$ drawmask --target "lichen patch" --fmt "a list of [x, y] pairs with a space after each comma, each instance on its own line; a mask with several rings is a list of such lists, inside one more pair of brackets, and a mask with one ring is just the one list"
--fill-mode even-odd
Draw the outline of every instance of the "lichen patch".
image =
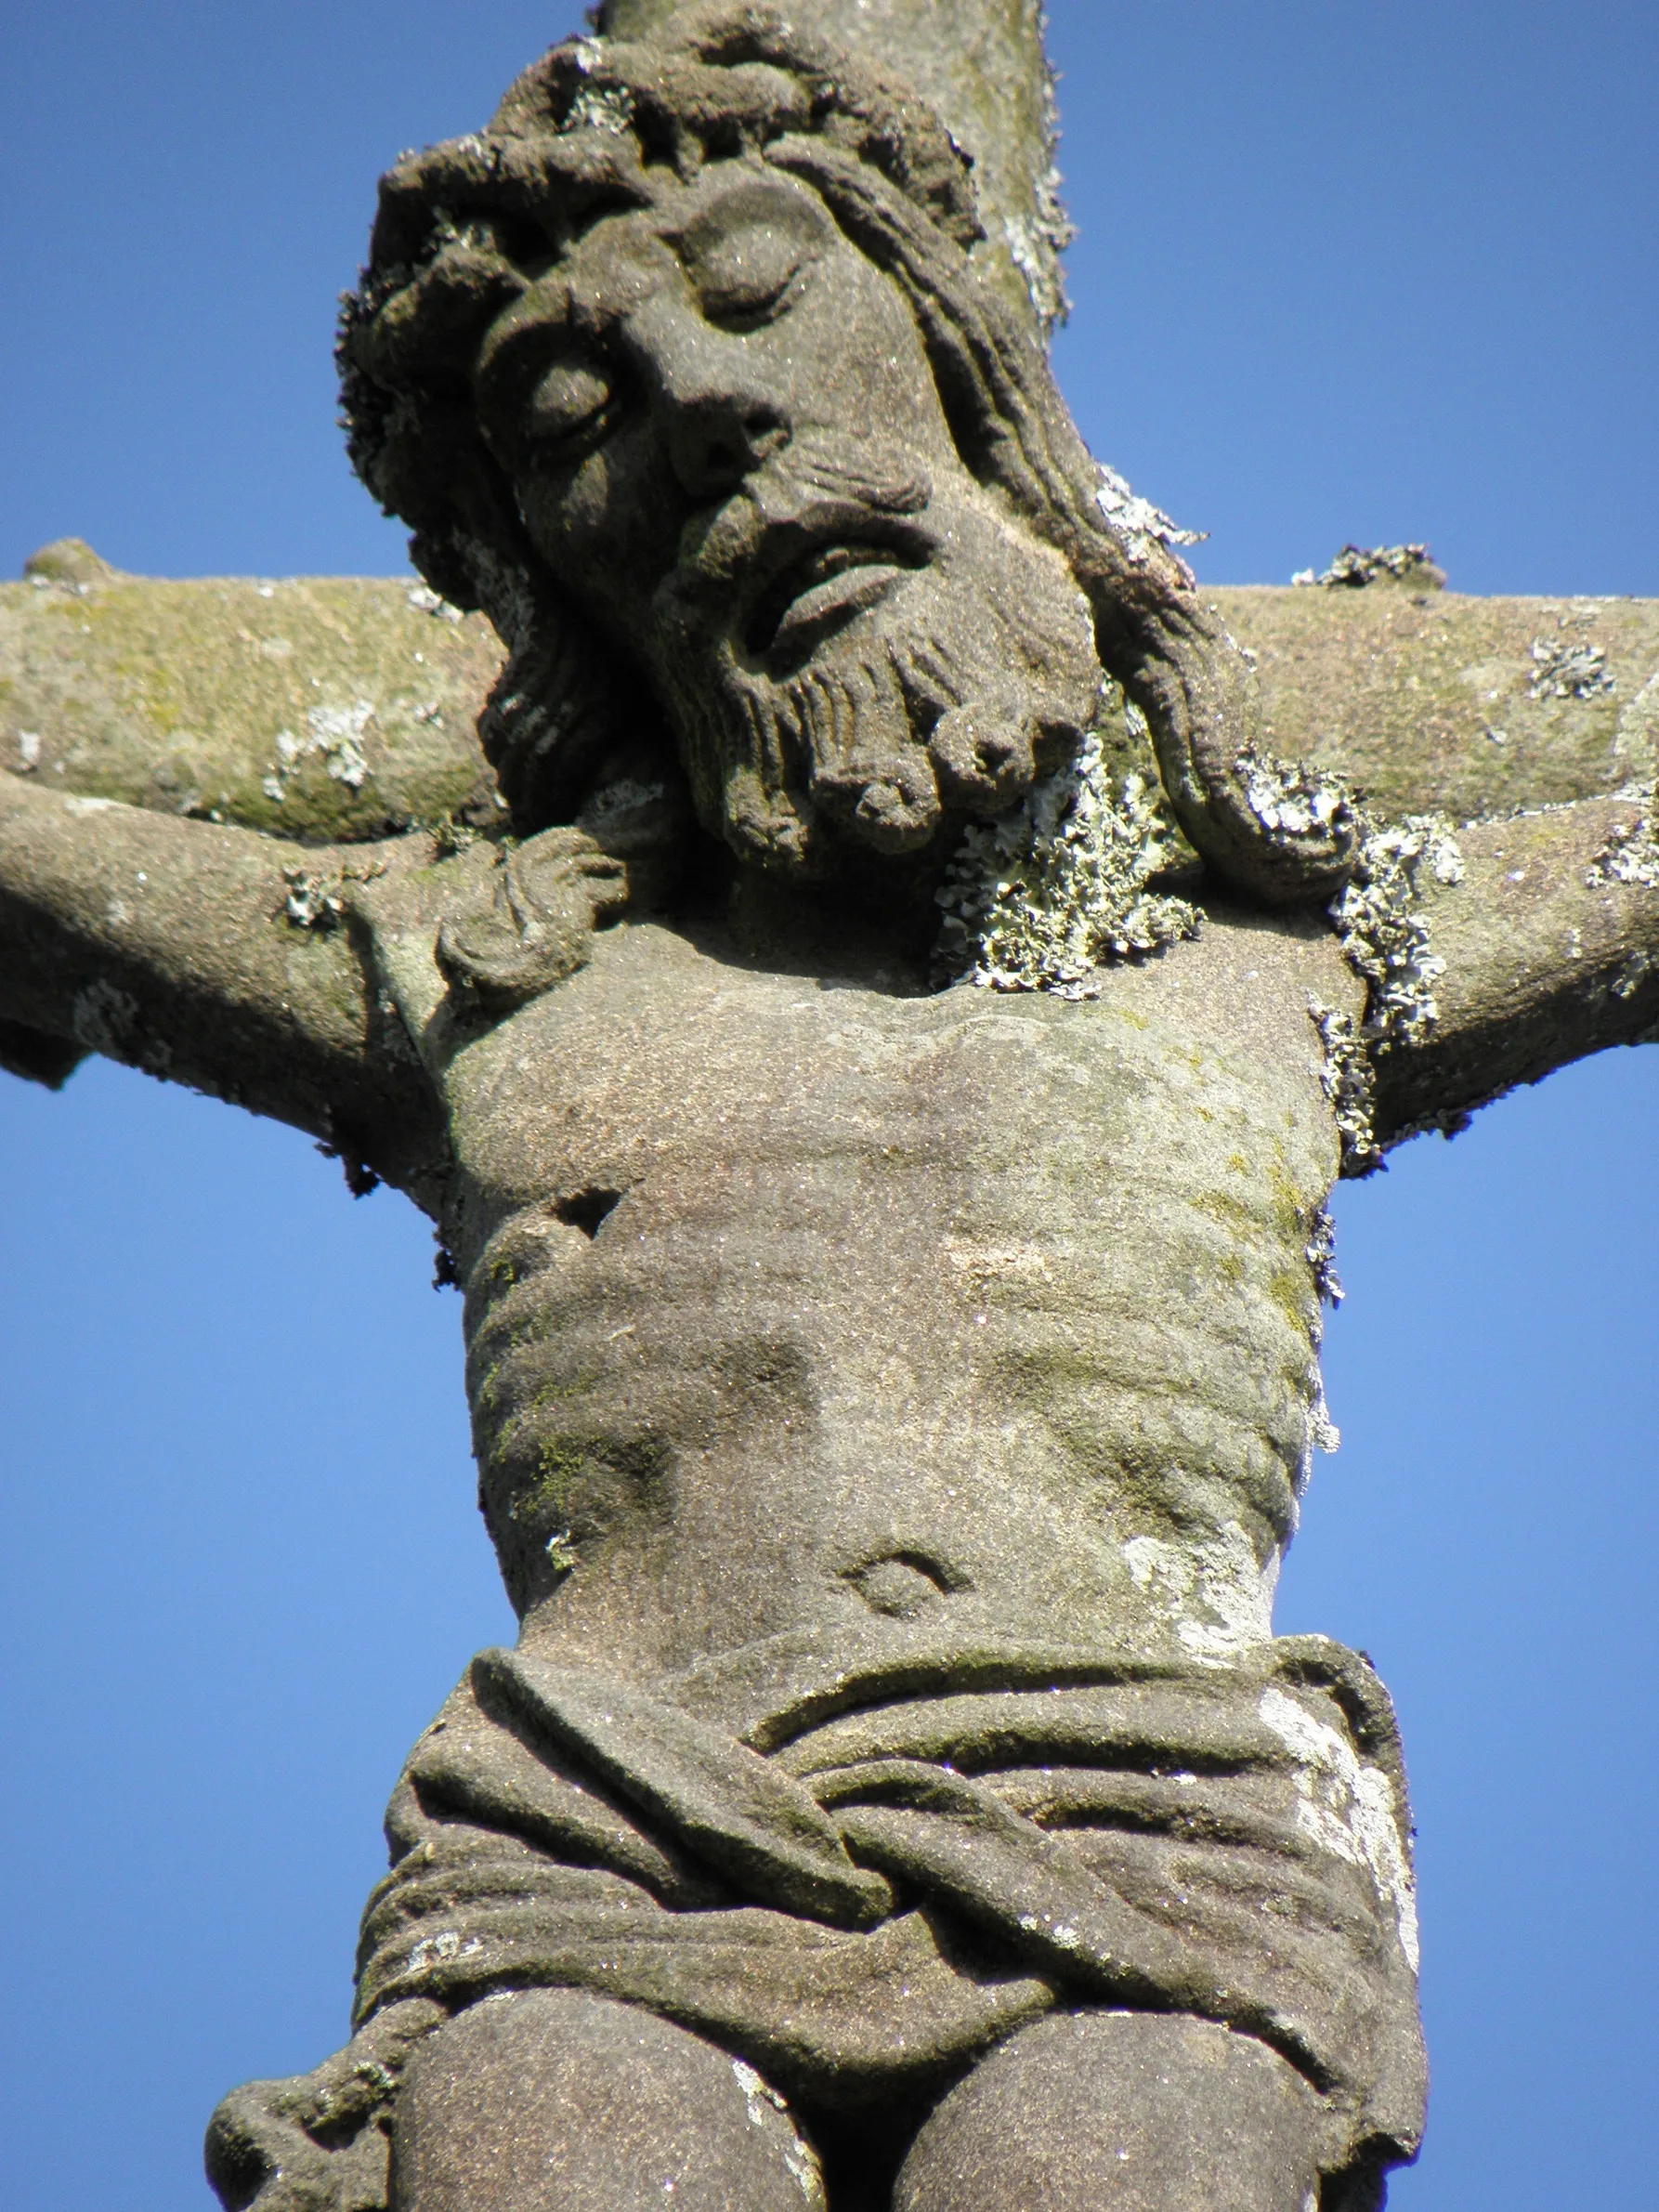
[[344, 913], [343, 900], [321, 880], [297, 866], [283, 870], [286, 891], [283, 908], [284, 917], [292, 926], [305, 930], [322, 931], [336, 927]]
[[307, 734], [302, 739], [285, 726], [275, 734], [276, 761], [262, 779], [261, 790], [275, 804], [282, 804], [288, 781], [307, 757], [320, 756], [329, 778], [356, 792], [372, 773], [363, 741], [368, 726], [376, 717], [373, 702], [359, 699], [347, 707], [316, 707], [307, 713]]
[[1361, 1178], [1380, 1166], [1382, 1157], [1374, 1131], [1375, 1075], [1358, 1023], [1348, 1014], [1311, 998], [1308, 1008], [1322, 1042], [1321, 1083], [1337, 1128], [1341, 1150], [1341, 1172], [1345, 1177]]
[[1297, 1760], [1297, 1825], [1315, 1844], [1369, 1873], [1381, 1901], [1392, 1910], [1401, 1948], [1414, 1973], [1417, 1970], [1419, 1951], [1415, 1887], [1392, 1782], [1382, 1769], [1361, 1761], [1349, 1740], [1283, 1691], [1270, 1684], [1258, 1701], [1260, 1717]]
[[1653, 820], [1654, 787], [1651, 784], [1631, 795], [1633, 803], [1629, 813], [1611, 825], [1606, 840], [1586, 871], [1586, 885], [1594, 890], [1614, 883], [1659, 889], [1659, 837], [1655, 836]]
[[1606, 652], [1600, 645], [1539, 635], [1534, 637], [1530, 648], [1532, 666], [1528, 690], [1532, 699], [1587, 700], [1615, 689], [1614, 678], [1606, 667]]
[[1151, 891], [1150, 880], [1175, 859], [1174, 829], [1160, 793], [1137, 772], [1126, 774], [1114, 793], [1097, 730], [1089, 732], [1074, 764], [1036, 783], [1024, 802], [993, 823], [970, 827], [936, 896], [944, 916], [935, 964], [943, 980], [1009, 991], [1047, 991], [1073, 1001], [1100, 996], [1102, 963], [1146, 955], [1198, 932], [1201, 916], [1188, 901]]
[[1378, 1051], [1418, 1041], [1438, 1016], [1433, 988], [1445, 964], [1430, 949], [1428, 924], [1417, 904], [1419, 874], [1425, 870], [1443, 886], [1462, 881], [1465, 862], [1449, 823], [1439, 816], [1417, 815], [1365, 835], [1352, 877], [1328, 910], [1344, 955], [1368, 986], [1363, 1041]]
[[1133, 491], [1124, 478], [1109, 466], [1101, 464], [1096, 504], [1133, 561], [1144, 560], [1155, 544], [1169, 548], [1203, 543], [1208, 533], [1183, 529], [1161, 509]]
[[1328, 567], [1321, 572], [1309, 568], [1293, 574], [1293, 585], [1355, 589], [1384, 580], [1434, 590], [1444, 586], [1445, 575], [1433, 562], [1427, 543], [1411, 543], [1364, 548], [1351, 543], [1344, 545]]
[[1248, 746], [1237, 755], [1236, 766], [1250, 810], [1270, 836], [1287, 835], [1300, 837], [1326, 832], [1351, 814], [1352, 799], [1342, 782], [1303, 763], [1287, 763]]

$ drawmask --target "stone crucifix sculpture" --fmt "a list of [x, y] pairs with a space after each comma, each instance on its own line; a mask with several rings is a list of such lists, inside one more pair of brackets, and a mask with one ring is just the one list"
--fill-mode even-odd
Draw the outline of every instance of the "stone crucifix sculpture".
[[[14, 1067], [54, 1079], [89, 1046], [300, 1124], [427, 1210], [463, 1288], [481, 1504], [522, 1629], [516, 1649], [482, 1653], [411, 1754], [386, 1818], [393, 1864], [365, 1914], [353, 2040], [309, 2076], [235, 2091], [213, 2120], [209, 2173], [231, 2212], [524, 2212], [566, 2205], [986, 2212], [1032, 2204], [1363, 2212], [1419, 2139], [1423, 2087], [1404, 1776], [1387, 1695], [1359, 1655], [1271, 1630], [1272, 1585], [1325, 1424], [1317, 1363], [1333, 1179], [1515, 1081], [1653, 1025], [1659, 848], [1639, 799], [1607, 795], [1457, 829], [1429, 809], [1392, 818], [1270, 748], [1251, 660], [1180, 561], [1172, 525], [1088, 456], [1052, 386], [1038, 328], [1053, 294], [1045, 199], [987, 237], [998, 163], [974, 171], [929, 103], [821, 30], [918, 56], [915, 5], [629, 9], [526, 71], [487, 129], [394, 167], [340, 347], [355, 464], [410, 526], [432, 607], [484, 610], [508, 652], [477, 726], [502, 798], [400, 835], [322, 845], [277, 835], [306, 742], [288, 733], [252, 829], [49, 785], [37, 756], [0, 785], [0, 1039]], [[121, 589], [67, 553], [37, 569], [43, 596]], [[1033, 10], [985, 8], [985, 18], [1041, 85]], [[316, 726], [344, 792], [361, 788], [351, 732]], [[1561, 700], [1591, 680], [1559, 650]]]

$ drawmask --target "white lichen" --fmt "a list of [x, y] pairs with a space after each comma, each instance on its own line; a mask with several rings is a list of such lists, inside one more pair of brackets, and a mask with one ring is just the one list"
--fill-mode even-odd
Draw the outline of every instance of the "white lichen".
[[1438, 816], [1421, 815], [1368, 833], [1364, 839], [1352, 878], [1328, 910], [1345, 957], [1368, 986], [1363, 1040], [1375, 1051], [1419, 1041], [1439, 1014], [1433, 987], [1444, 971], [1444, 962], [1431, 951], [1427, 922], [1418, 906], [1418, 884], [1424, 870], [1441, 885], [1455, 885], [1464, 878], [1464, 860], [1449, 823]]
[[1198, 1540], [1177, 1544], [1149, 1534], [1131, 1538], [1121, 1546], [1121, 1555], [1134, 1583], [1169, 1621], [1179, 1643], [1200, 1661], [1220, 1663], [1271, 1639], [1273, 1603], [1280, 1556], [1274, 1550], [1264, 1567], [1242, 1525], [1233, 1520]]
[[1054, 72], [1045, 62], [1043, 73], [1040, 155], [1044, 165], [1032, 180], [1030, 211], [1005, 217], [1004, 228], [1010, 256], [1024, 280], [1044, 337], [1067, 320], [1069, 309], [1060, 256], [1077, 235], [1061, 196], [1063, 180], [1056, 160], [1059, 138], [1059, 112]]
[[[1067, 319], [1069, 308], [1052, 232], [1040, 210], [1036, 216], [1014, 215], [1004, 217], [1003, 229], [1010, 256], [1024, 281], [1035, 312], [1045, 336]], [[1070, 236], [1069, 224], [1061, 234], [1063, 239]]]
[[464, 618], [463, 610], [447, 601], [425, 583], [411, 584], [406, 593], [407, 603], [414, 609], [451, 622], [459, 623]]
[[[745, 2102], [749, 2127], [770, 2134], [777, 2131], [780, 2120], [785, 2140], [782, 2152], [783, 2164], [812, 2212], [824, 2212], [826, 2194], [817, 2157], [797, 2130], [786, 2101], [746, 2061], [735, 2058], [730, 2064]], [[673, 2183], [664, 2183], [664, 2192], [672, 2194]]]
[[1595, 890], [1613, 883], [1659, 889], [1659, 838], [1655, 837], [1652, 817], [1654, 788], [1652, 784], [1630, 795], [1635, 803], [1628, 817], [1613, 821], [1603, 844], [1586, 872], [1586, 886]]
[[1638, 949], [1627, 956], [1609, 987], [1613, 996], [1622, 1001], [1634, 997], [1653, 970], [1654, 962], [1652, 955], [1645, 949]]
[[1393, 1784], [1383, 1769], [1362, 1761], [1349, 1739], [1275, 1685], [1262, 1690], [1258, 1708], [1261, 1719], [1296, 1760], [1296, 1825], [1315, 1845], [1368, 1872], [1382, 1903], [1391, 1910], [1402, 1952], [1414, 1973], [1418, 1968], [1419, 1947], [1415, 1887]]
[[1309, 1012], [1322, 1041], [1321, 1081], [1339, 1136], [1342, 1175], [1358, 1178], [1369, 1173], [1382, 1163], [1374, 1128], [1375, 1075], [1358, 1023], [1348, 1014], [1310, 998]]
[[1303, 836], [1327, 831], [1350, 811], [1352, 802], [1344, 785], [1303, 763], [1286, 763], [1248, 746], [1238, 754], [1235, 765], [1251, 811], [1268, 832]]
[[1389, 546], [1363, 547], [1346, 543], [1329, 566], [1321, 572], [1307, 568], [1293, 574], [1293, 585], [1332, 588], [1360, 588], [1384, 578], [1402, 582], [1419, 582], [1430, 588], [1438, 588], [1445, 579], [1432, 562], [1429, 546], [1419, 542]]
[[632, 128], [635, 108], [631, 93], [622, 85], [597, 86], [590, 85], [581, 87], [558, 129], [563, 136], [583, 129], [594, 129], [618, 137], [626, 135]]
[[1145, 955], [1198, 932], [1201, 917], [1190, 902], [1149, 890], [1150, 880], [1174, 858], [1173, 826], [1159, 792], [1138, 773], [1129, 773], [1114, 797], [1097, 732], [1091, 731], [1072, 766], [1039, 781], [1021, 804], [993, 823], [969, 827], [936, 897], [944, 914], [936, 962], [942, 979], [1008, 991], [1043, 990], [1072, 1001], [1098, 997], [1102, 963]]
[[1335, 1226], [1327, 1208], [1322, 1204], [1314, 1211], [1304, 1254], [1313, 1274], [1316, 1295], [1321, 1302], [1335, 1307], [1340, 1304], [1345, 1295], [1337, 1269]]
[[1566, 639], [1535, 636], [1530, 648], [1533, 668], [1528, 687], [1531, 699], [1587, 699], [1614, 690], [1614, 680], [1605, 666], [1605, 648], [1590, 643], [1574, 643]]
[[1167, 548], [1203, 543], [1208, 533], [1185, 530], [1156, 504], [1133, 492], [1125, 478], [1110, 466], [1100, 465], [1101, 481], [1095, 494], [1096, 504], [1133, 562], [1145, 559], [1155, 544]]
[[1336, 1267], [1336, 1226], [1327, 1207], [1323, 1202], [1313, 1209], [1303, 1253], [1312, 1273], [1317, 1302], [1311, 1331], [1310, 1357], [1305, 1374], [1305, 1415], [1304, 1444], [1295, 1479], [1296, 1495], [1300, 1500], [1311, 1480], [1315, 1454], [1334, 1455], [1340, 1448], [1341, 1433], [1330, 1414], [1319, 1355], [1324, 1332], [1324, 1316], [1317, 1307], [1340, 1305], [1345, 1294]]
[[322, 931], [335, 927], [344, 914], [343, 901], [326, 884], [297, 866], [282, 870], [287, 888], [283, 910], [289, 924], [301, 929]]
[[483, 1939], [476, 1935], [464, 1939], [457, 1930], [446, 1929], [422, 1939], [412, 1947], [405, 1961], [405, 1972], [411, 1974], [426, 1971], [433, 1966], [477, 1954], [485, 1948]]
[[[490, 255], [497, 250], [497, 233], [491, 221], [471, 218], [458, 219], [451, 210], [435, 204], [422, 259], [429, 265], [447, 254], [458, 253], [463, 255]], [[485, 141], [474, 140], [472, 144], [491, 167], [495, 167], [499, 159], [497, 147]]]
[[372, 702], [359, 699], [347, 708], [318, 707], [308, 711], [307, 737], [299, 738], [288, 727], [277, 731], [274, 743], [277, 759], [262, 779], [262, 790], [276, 805], [284, 802], [287, 783], [307, 757], [320, 757], [328, 777], [357, 792], [372, 773], [363, 744], [364, 734], [376, 711]]
[[1318, 1453], [1332, 1457], [1341, 1446], [1341, 1432], [1331, 1417], [1321, 1373], [1315, 1364], [1312, 1378], [1313, 1388], [1307, 1416], [1307, 1451], [1304, 1463], [1305, 1469], [1299, 1494], [1305, 1489], [1311, 1472], [1313, 1454]]

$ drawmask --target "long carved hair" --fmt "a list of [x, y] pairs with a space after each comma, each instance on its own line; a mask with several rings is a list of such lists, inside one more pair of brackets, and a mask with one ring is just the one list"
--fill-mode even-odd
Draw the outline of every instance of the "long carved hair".
[[483, 443], [473, 406], [470, 374], [484, 331], [549, 258], [605, 214], [653, 203], [653, 170], [690, 181], [710, 160], [756, 156], [813, 187], [847, 237], [903, 290], [918, 324], [962, 462], [1066, 558], [1092, 606], [1100, 660], [1146, 714], [1170, 804], [1205, 860], [1238, 887], [1276, 903], [1328, 895], [1350, 869], [1357, 831], [1346, 805], [1264, 759], [1253, 747], [1248, 666], [1167, 541], [1166, 519], [1091, 458], [1054, 385], [1046, 357], [969, 258], [981, 231], [968, 161], [926, 104], [860, 60], [790, 26], [768, 7], [721, 5], [686, 10], [650, 43], [577, 38], [554, 48], [513, 84], [487, 131], [403, 156], [382, 181], [369, 264], [344, 307], [338, 351], [350, 458], [371, 491], [411, 526], [413, 561], [447, 599], [488, 612], [510, 653], [479, 731], [521, 829], [568, 818], [630, 711], [604, 647], [533, 553], [505, 476]]

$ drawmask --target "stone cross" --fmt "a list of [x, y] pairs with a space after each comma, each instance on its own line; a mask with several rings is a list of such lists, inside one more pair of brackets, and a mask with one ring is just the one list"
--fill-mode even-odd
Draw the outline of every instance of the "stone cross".
[[[488, 128], [396, 164], [339, 344], [353, 462], [409, 526], [423, 583], [158, 584], [118, 575], [72, 542], [46, 548], [0, 606], [17, 756], [0, 788], [0, 1057], [48, 1083], [97, 1051], [296, 1123], [427, 1211], [463, 1289], [481, 1504], [522, 1631], [478, 1658], [411, 1753], [386, 1815], [393, 1865], [365, 1912], [353, 2040], [309, 2075], [233, 2091], [212, 2121], [209, 2172], [230, 2212], [525, 2212], [561, 2205], [764, 2207], [1370, 2206], [1420, 2135], [1423, 2076], [1404, 1773], [1388, 1695], [1361, 1655], [1270, 1629], [1273, 1583], [1326, 1422], [1318, 1363], [1332, 1182], [1514, 1084], [1655, 1024], [1659, 616], [1631, 602], [1546, 627], [1527, 603], [1453, 600], [1419, 547], [1357, 550], [1286, 594], [1200, 591], [1167, 517], [1085, 452], [1047, 369], [1062, 231], [1036, 7], [1019, 1], [830, 0], [800, 9], [617, 3], [516, 80]], [[190, 690], [199, 736], [160, 743], [131, 685], [136, 650]], [[1476, 665], [1528, 744], [1492, 747]]]

